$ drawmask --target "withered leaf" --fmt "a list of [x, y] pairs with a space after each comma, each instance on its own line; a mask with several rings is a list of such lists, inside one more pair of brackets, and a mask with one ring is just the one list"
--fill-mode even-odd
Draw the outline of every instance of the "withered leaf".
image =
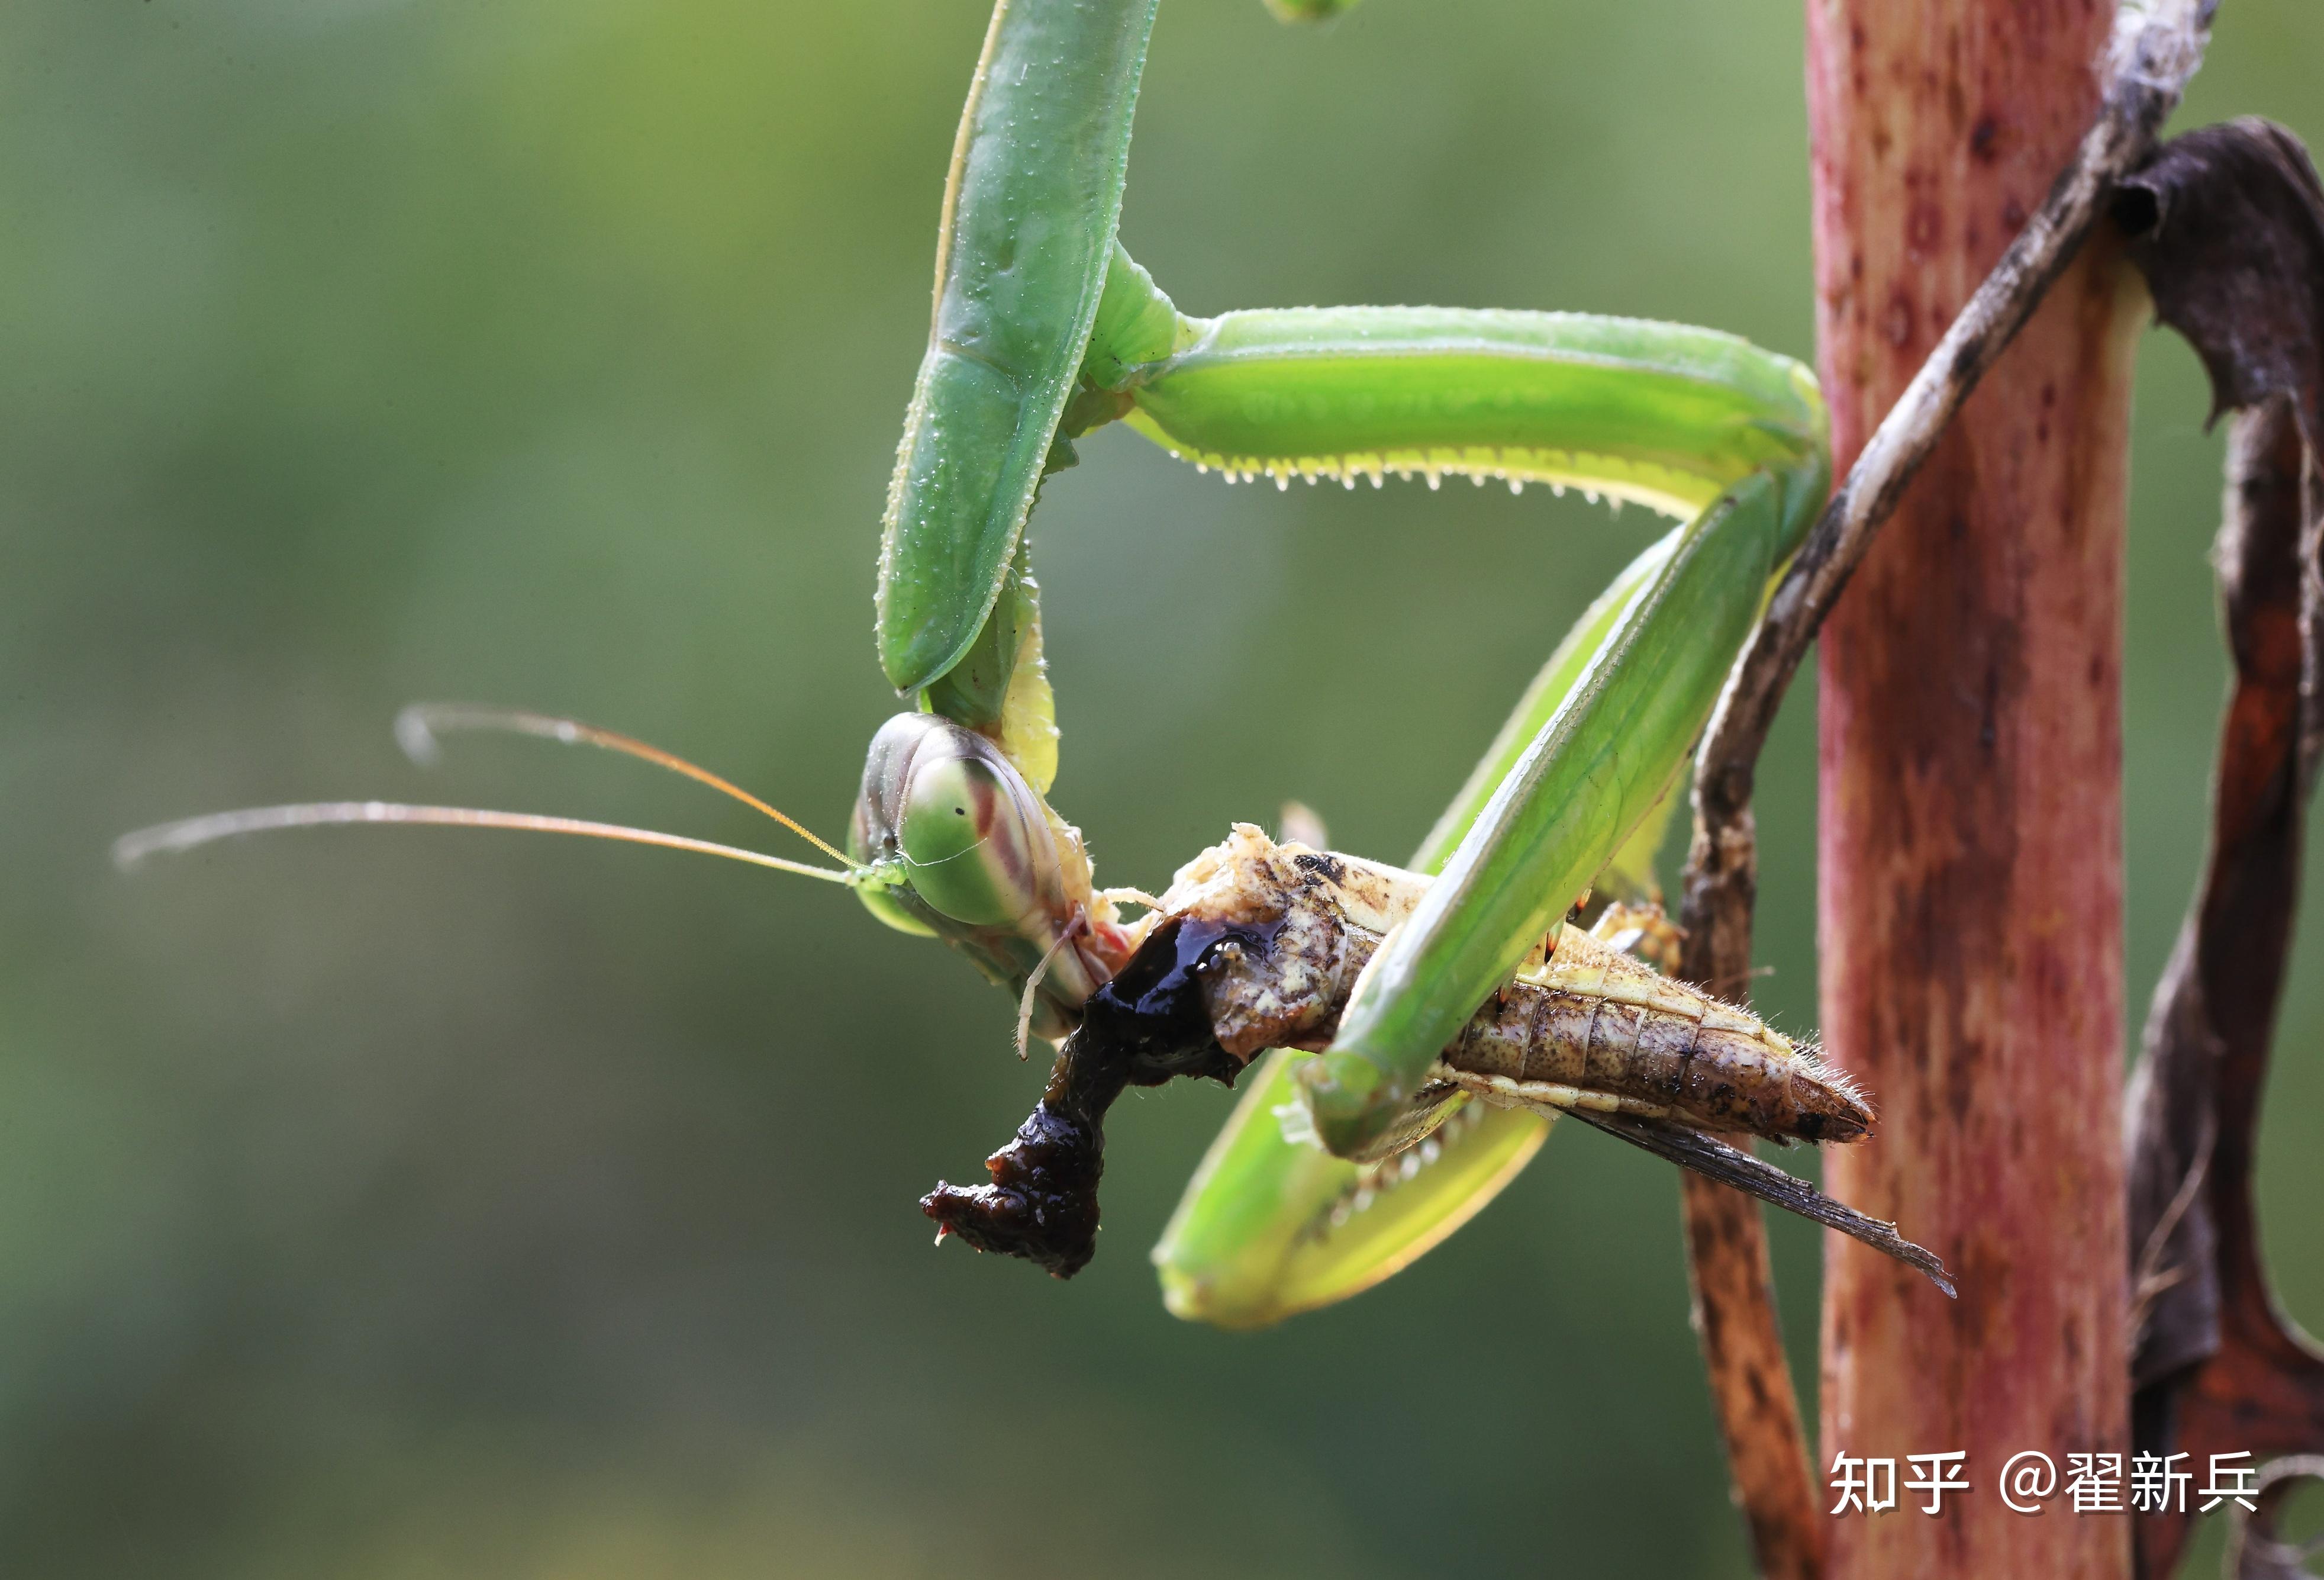
[[[2236, 675], [2223, 730], [2204, 875], [2153, 1005], [2126, 1112], [2135, 1336], [2132, 1433], [2141, 1453], [2286, 1453], [2324, 1449], [2324, 1354], [2282, 1318], [2267, 1287], [2251, 1191], [2259, 1110], [2298, 897], [2305, 808], [2315, 776], [2319, 728], [2319, 585], [2316, 577], [2317, 456], [2324, 445], [2324, 187], [2298, 140], [2271, 123], [2244, 119], [2179, 137], [2118, 189], [2113, 210], [2164, 320], [2189, 338], [2211, 375], [2217, 415], [2233, 411], [2226, 509], [2216, 555]], [[2135, 1529], [2139, 1575], [2170, 1574], [2188, 1532], [2185, 1514], [2141, 1514]]]
[[2274, 394], [2291, 395], [2298, 404], [2303, 439], [2312, 452], [2324, 447], [2324, 189], [2304, 147], [2288, 130], [2259, 118], [2243, 118], [2185, 134], [2163, 145], [2148, 165], [2119, 184], [2112, 212], [2129, 239], [2129, 254], [2145, 277], [2161, 319], [2190, 340], [2211, 374], [2214, 413], [2257, 406]]

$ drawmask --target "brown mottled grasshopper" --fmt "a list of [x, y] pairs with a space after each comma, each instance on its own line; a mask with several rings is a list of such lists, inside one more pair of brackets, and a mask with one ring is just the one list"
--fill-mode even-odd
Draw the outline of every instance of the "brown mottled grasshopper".
[[[1869, 1134], [1875, 1115], [1844, 1076], [1748, 1012], [1664, 975], [1606, 942], [1628, 918], [1611, 910], [1597, 933], [1567, 925], [1543, 942], [1436, 1060], [1406, 1122], [1373, 1150], [1388, 1154], [1417, 1139], [1413, 1123], [1458, 1093], [1495, 1104], [1669, 1121], [1699, 1131], [1749, 1134], [1783, 1141], [1852, 1141]], [[1221, 1047], [1244, 1059], [1268, 1048], [1322, 1049], [1384, 936], [1407, 917], [1432, 880], [1367, 860], [1271, 842], [1253, 825], [1237, 825], [1229, 839], [1185, 866], [1162, 899], [1162, 915], [1189, 924], [1264, 929], [1265, 948], [1223, 940], [1204, 967], [1204, 988]]]
[[[1064, 1276], [1079, 1268], [1093, 1249], [1103, 1110], [1122, 1088], [1191, 1073], [1231, 1081], [1262, 1050], [1323, 1049], [1384, 938], [1408, 918], [1432, 882], [1427, 876], [1355, 857], [1271, 841], [1257, 827], [1242, 825], [1182, 869], [1143, 928], [1140, 947], [1066, 1045], [1041, 1105], [1010, 1145], [987, 1161], [995, 1184], [969, 1189], [942, 1186], [923, 1205], [945, 1228], [983, 1248], [1028, 1256]], [[1950, 1294], [1952, 1288], [1932, 1253], [1719, 1137], [1848, 1143], [1869, 1135], [1875, 1114], [1846, 1077], [1747, 1011], [1661, 974], [1610, 943], [1637, 916], [1616, 911], [1591, 933], [1566, 924], [1542, 943], [1442, 1052], [1397, 1122], [1360, 1161], [1428, 1163], [1434, 1132], [1470, 1104], [1572, 1115], [1653, 1152], [1848, 1234], [1920, 1269]], [[1288, 1139], [1304, 1140], [1305, 1110], [1289, 1104], [1277, 1112]]]

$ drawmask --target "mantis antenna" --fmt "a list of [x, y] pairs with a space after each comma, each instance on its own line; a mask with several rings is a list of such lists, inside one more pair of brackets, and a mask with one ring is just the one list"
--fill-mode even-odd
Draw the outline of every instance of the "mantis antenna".
[[121, 836], [112, 847], [116, 865], [127, 871], [152, 855], [181, 853], [226, 837], [281, 829], [374, 823], [511, 829], [603, 838], [712, 855], [777, 870], [851, 885], [859, 868], [841, 871], [795, 862], [740, 847], [632, 827], [544, 815], [381, 801], [339, 801], [281, 805], [208, 815], [151, 827]]
[[566, 744], [588, 745], [639, 759], [696, 781], [751, 807], [794, 831], [825, 854], [852, 868], [855, 864], [844, 853], [769, 803], [709, 771], [642, 741], [569, 718], [522, 710], [460, 704], [422, 703], [408, 706], [398, 716], [393, 728], [400, 746], [417, 764], [432, 765], [438, 760], [438, 735], [451, 731], [495, 732], [526, 735]]
[[842, 871], [821, 867], [735, 846], [636, 827], [555, 816], [370, 800], [303, 803], [243, 809], [174, 821], [125, 834], [112, 847], [116, 865], [126, 871], [154, 854], [183, 852], [229, 836], [290, 828], [375, 824], [498, 828], [602, 838], [715, 855], [768, 868], [851, 885], [868, 871], [781, 811], [723, 778], [649, 744], [572, 719], [520, 710], [447, 704], [417, 704], [404, 709], [394, 723], [398, 743], [415, 762], [427, 765], [437, 760], [437, 734], [448, 730], [502, 731], [593, 746], [637, 758], [706, 784], [773, 818], [845, 865]]

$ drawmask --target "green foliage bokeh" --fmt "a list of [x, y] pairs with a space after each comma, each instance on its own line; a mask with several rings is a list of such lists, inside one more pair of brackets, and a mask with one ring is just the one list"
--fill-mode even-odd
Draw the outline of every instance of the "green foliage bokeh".
[[[224, 846], [124, 881], [105, 861], [115, 834], [167, 816], [276, 799], [376, 795], [564, 811], [782, 847], [748, 812], [638, 767], [520, 742], [458, 741], [432, 772], [397, 756], [385, 725], [405, 700], [466, 698], [573, 712], [699, 758], [835, 836], [887, 695], [871, 650], [871, 568], [881, 494], [921, 339], [943, 162], [985, 16], [974, 0], [18, 1], [0, 17], [0, 1566], [20, 1575], [1367, 1575], [1746, 1573], [1694, 1354], [1668, 1169], [1567, 1130], [1500, 1204], [1411, 1273], [1351, 1304], [1254, 1337], [1180, 1326], [1162, 1312], [1143, 1256], [1228, 1100], [1181, 1087], [1119, 1111], [1100, 1259], [1071, 1286], [929, 1242], [913, 1198], [1005, 1139], [1038, 1085], [1010, 1055], [1010, 1007], [961, 964], [809, 883], [632, 849], [459, 834], [357, 831]], [[1375, 0], [1330, 29], [1282, 29], [1250, 0], [1170, 0], [1155, 35], [1124, 235], [1186, 309], [1361, 300], [1572, 308], [1696, 320], [1812, 355], [1798, 6]], [[1104, 879], [1151, 885], [1236, 819], [1308, 800], [1347, 849], [1402, 856], [1565, 624], [1654, 528], [1536, 493], [1223, 489], [1112, 433], [1049, 488], [1036, 540], [1066, 741], [1058, 803], [1090, 833]], [[2193, 358], [2156, 336], [2142, 367], [2130, 580], [2128, 830], [2135, 1025], [2193, 877], [2223, 668], [2204, 565], [2219, 455]], [[2292, 1309], [2324, 1326], [2324, 1250], [2295, 1212], [2324, 1197], [2319, 929], [2301, 942], [2263, 1175], [2272, 1254]], [[1800, 687], [1762, 772], [1764, 1007], [1794, 1031], [1814, 1023], [1812, 686]], [[2324, 23], [2301, 0], [2236, 0], [2181, 123], [2264, 112], [2323, 142]], [[1815, 1237], [1786, 1222], [1776, 1246], [1796, 1355], [1812, 1382]]]

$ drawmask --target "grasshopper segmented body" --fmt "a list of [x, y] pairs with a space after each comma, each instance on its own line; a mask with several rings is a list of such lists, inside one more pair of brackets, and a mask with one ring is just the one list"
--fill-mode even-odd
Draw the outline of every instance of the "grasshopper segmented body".
[[[1409, 1110], [1416, 1117], [1436, 1110], [1456, 1090], [1498, 1106], [1626, 1113], [1715, 1132], [1738, 1132], [1785, 1141], [1849, 1141], [1869, 1134], [1874, 1114], [1842, 1076], [1747, 1011], [1665, 976], [1569, 923], [1541, 946], [1439, 1056]], [[1255, 950], [1229, 937], [1213, 953], [1204, 984], [1222, 1047], [1245, 1058], [1268, 1047], [1322, 1048], [1384, 937], [1413, 911], [1431, 882], [1428, 876], [1346, 855], [1274, 844], [1255, 826], [1237, 825], [1229, 839], [1190, 862], [1163, 897], [1164, 913], [1184, 926], [1264, 930], [1268, 947]], [[1401, 1150], [1434, 1126], [1404, 1123], [1389, 1132], [1379, 1152]]]

